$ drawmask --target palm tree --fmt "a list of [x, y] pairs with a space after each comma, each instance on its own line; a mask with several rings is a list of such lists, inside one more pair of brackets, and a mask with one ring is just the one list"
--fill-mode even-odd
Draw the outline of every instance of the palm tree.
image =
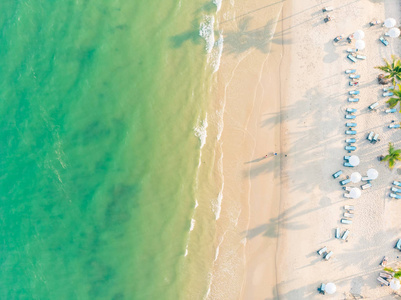
[[[394, 95], [394, 96], [390, 98], [390, 99], [385, 102], [388, 103], [390, 108], [392, 108], [396, 106], [399, 101], [401, 104], [401, 84], [397, 84], [398, 90], [394, 89], [392, 91]], [[400, 113], [401, 111], [401, 105], [400, 107]]]
[[387, 78], [390, 79], [391, 77], [394, 85], [396, 81], [396, 79], [400, 81], [401, 81], [401, 63], [400, 59], [397, 56], [393, 55], [390, 57], [392, 58], [392, 62], [391, 63], [386, 59], [384, 59], [385, 65], [383, 66], [376, 66], [375, 68], [383, 71], [387, 73], [387, 75], [383, 78]]
[[395, 150], [393, 144], [391, 143], [389, 143], [389, 151], [388, 149], [389, 154], [384, 157], [383, 160], [384, 161], [388, 161], [389, 165], [389, 167], [391, 170], [394, 166], [396, 162], [401, 160], [401, 149]]

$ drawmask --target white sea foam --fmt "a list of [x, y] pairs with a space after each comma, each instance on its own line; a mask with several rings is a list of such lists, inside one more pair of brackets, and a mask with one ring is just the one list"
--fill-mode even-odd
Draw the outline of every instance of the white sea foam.
[[193, 230], [195, 226], [196, 220], [192, 218], [191, 220], [191, 224], [190, 231], [194, 231]]
[[215, 219], [218, 220], [220, 218], [221, 208], [223, 196], [224, 183], [223, 181], [221, 189], [217, 197], [217, 200], [216, 198], [214, 202], [213, 200], [213, 211], [215, 215]]
[[199, 201], [195, 200], [195, 209], [199, 206], [198, 202]]
[[223, 107], [223, 108], [217, 111], [216, 110], [217, 117], [218, 115], [217, 130], [217, 140], [219, 141], [221, 138], [223, 132], [224, 126], [224, 121], [223, 116], [224, 118], [225, 103]]
[[212, 50], [215, 42], [214, 31], [214, 23], [215, 21], [214, 16], [204, 15], [203, 20], [200, 24], [200, 28], [199, 33], [200, 36], [205, 39], [206, 43], [205, 48], [207, 53], [210, 53]]
[[199, 139], [201, 143], [200, 148], [202, 149], [206, 142], [207, 134], [207, 129], [208, 125], [207, 118], [207, 113], [203, 121], [200, 121], [198, 118], [197, 126], [194, 128], [195, 134]]
[[216, 6], [217, 8], [216, 12], [217, 12], [221, 9], [222, 1], [223, 0], [213, 0], [213, 2]]
[[187, 244], [185, 251], [184, 257], [186, 257], [188, 254], [188, 246]]
[[222, 32], [220, 30], [218, 40], [215, 42], [213, 48], [208, 57], [208, 61], [213, 70], [213, 73], [217, 72], [219, 69], [221, 61], [221, 58], [223, 51], [224, 40]]

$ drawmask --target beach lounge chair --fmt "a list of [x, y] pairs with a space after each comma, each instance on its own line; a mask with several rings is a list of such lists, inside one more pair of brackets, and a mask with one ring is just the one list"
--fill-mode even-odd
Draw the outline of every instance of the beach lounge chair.
[[370, 110], [374, 110], [375, 109], [379, 106], [379, 102], [376, 102], [372, 104], [368, 107]]
[[344, 161], [343, 166], [348, 167], [353, 167], [349, 162], [345, 162]]
[[349, 160], [351, 156], [344, 156], [343, 159], [345, 160]]
[[368, 140], [371, 141], [372, 141], [374, 134], [373, 130], [372, 132], [369, 133], [367, 137]]
[[396, 87], [394, 85], [387, 87], [383, 88], [383, 92], [387, 92], [394, 89]]
[[365, 183], [367, 184], [362, 185], [361, 188], [363, 190], [370, 188], [372, 185], [369, 183]]
[[352, 224], [352, 221], [347, 219], [342, 218], [341, 221], [341, 223], [346, 224]]
[[401, 199], [401, 195], [396, 194], [394, 193], [390, 193], [390, 197], [396, 199]]
[[385, 38], [381, 37], [379, 39], [382, 44], [386, 46], [390, 45], [389, 44], [389, 43]]
[[353, 74], [349, 75], [349, 78], [352, 79], [359, 79], [360, 77], [361, 76], [356, 74]]
[[376, 133], [371, 142], [374, 143], [375, 143], [380, 140], [378, 139], [379, 135], [378, 132], [377, 135]]
[[360, 94], [360, 91], [359, 90], [356, 90], [352, 91], [347, 92], [351, 95], [356, 95]]
[[396, 187], [391, 187], [391, 191], [395, 192], [396, 193], [401, 193], [401, 189], [395, 188]]
[[391, 108], [393, 109], [388, 109], [384, 112], [389, 113], [393, 113], [397, 112], [397, 109], [395, 108]]
[[[386, 266], [388, 261], [386, 256], [384, 256], [381, 261], [380, 264], [383, 268], [384, 267]], [[386, 273], [388, 272], [382, 272], [385, 273], [391, 276], [392, 278], [391, 274]], [[381, 274], [383, 273], [380, 273], [380, 276], [384, 278], [385, 278], [387, 277], [383, 277]]]
[[342, 240], [346, 240], [349, 234], [349, 230], [346, 230], [343, 234], [341, 238]]
[[[393, 277], [393, 275], [387, 272], [381, 272], [380, 271], [379, 276], [387, 280], [389, 279], [390, 281]], [[384, 257], [381, 262], [380, 265], [382, 265], [382, 262], [386, 261], [387, 263], [387, 259], [388, 258]]]
[[350, 81], [349, 84], [349, 86], [358, 86], [359, 84], [359, 82], [355, 81]]
[[357, 125], [357, 123], [353, 122], [348, 122], [344, 125], [347, 127], [356, 127]]
[[346, 72], [344, 73], [348, 74], [351, 74], [356, 72], [356, 69], [348, 69], [344, 71]]
[[326, 6], [328, 7], [323, 7], [322, 10], [324, 12], [322, 13], [327, 12], [333, 11], [334, 8], [330, 6]]
[[335, 238], [339, 239], [340, 237], [340, 228], [337, 227], [335, 230]]
[[358, 60], [352, 55], [350, 54], [348, 55], [347, 56], [348, 60], [349, 59], [354, 63]]
[[345, 193], [344, 192], [343, 197], [346, 198], [350, 199], [351, 197], [349, 193]]
[[356, 53], [358, 50], [354, 48], [347, 48], [346, 51], [348, 53]]
[[351, 139], [346, 139], [345, 142], [351, 144], [356, 142], [356, 139], [354, 138], [349, 138]]
[[397, 181], [393, 181], [393, 185], [400, 186], [401, 188], [401, 182]]
[[377, 280], [383, 285], [389, 286], [391, 284], [389, 282], [381, 277], [378, 277]]
[[370, 178], [367, 176], [365, 176], [360, 179], [363, 181], [370, 181]]
[[345, 119], [356, 119], [356, 116], [354, 115], [345, 115]]
[[354, 214], [346, 212], [342, 214], [344, 215], [343, 216], [348, 218], [352, 218], [354, 215]]
[[354, 210], [354, 206], [352, 205], [345, 205], [344, 208], [346, 210]]
[[356, 58], [362, 60], [366, 60], [366, 56], [364, 55], [356, 55]]
[[354, 130], [346, 130], [345, 133], [347, 135], [355, 135], [358, 133]]
[[356, 150], [356, 146], [352, 146], [348, 145], [344, 147], [346, 151], [347, 150], [350, 154], [351, 151], [355, 151]]
[[318, 289], [318, 292], [324, 295], [325, 293], [325, 286], [326, 286], [323, 282]]
[[401, 239], [398, 239], [397, 244], [396, 242], [395, 248], [401, 251]]
[[350, 97], [346, 100], [348, 100], [348, 102], [359, 102], [359, 98], [356, 98]]
[[332, 175], [334, 179], [338, 178], [343, 172], [344, 171], [340, 170], [336, 172]]
[[400, 124], [392, 124], [387, 127], [389, 128], [394, 128], [392, 129], [396, 128], [400, 128]]
[[347, 108], [346, 111], [348, 113], [353, 113], [357, 112], [357, 109], [351, 108]]
[[327, 253], [324, 257], [325, 260], [329, 260], [333, 254], [333, 252], [331, 251]]
[[392, 92], [385, 92], [381, 95], [384, 97], [387, 97], [392, 96], [395, 94]]
[[353, 187], [351, 187], [343, 186], [343, 189], [349, 192], [350, 192]]
[[324, 247], [318, 250], [317, 253], [320, 255], [325, 254], [323, 253], [327, 252], [327, 248], [325, 245]]
[[345, 179], [341, 181], [340, 180], [340, 185], [345, 185], [349, 183], [350, 181], [351, 183], [351, 179], [349, 178]]

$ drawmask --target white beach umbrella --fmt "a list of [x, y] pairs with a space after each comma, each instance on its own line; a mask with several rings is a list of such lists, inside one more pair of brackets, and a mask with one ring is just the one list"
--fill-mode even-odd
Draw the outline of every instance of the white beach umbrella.
[[359, 165], [360, 161], [359, 157], [355, 155], [352, 155], [349, 160], [349, 162], [352, 166], [356, 166]]
[[367, 175], [369, 178], [369, 180], [372, 180], [377, 179], [377, 178], [379, 174], [377, 170], [375, 169], [370, 169], [367, 171]]
[[356, 183], [360, 182], [362, 177], [360, 173], [359, 172], [356, 172], [352, 173], [350, 177], [351, 181], [351, 182]]
[[394, 279], [390, 281], [390, 288], [394, 290], [396, 290], [400, 289], [401, 285], [400, 281], [398, 279]]
[[361, 190], [358, 188], [353, 188], [351, 189], [349, 194], [351, 198], [356, 199], [360, 197], [361, 195]]
[[391, 28], [395, 26], [396, 24], [396, 20], [392, 18], [389, 18], [384, 21], [384, 26], [388, 28]]
[[365, 42], [362, 40], [357, 40], [355, 43], [355, 48], [359, 50], [363, 50], [365, 47]]
[[336, 291], [336, 285], [333, 283], [327, 283], [325, 288], [325, 292], [327, 292], [329, 294], [334, 294]]
[[400, 33], [400, 29], [398, 28], [392, 28], [388, 31], [387, 35], [393, 38], [399, 37], [401, 32]]
[[361, 30], [357, 30], [353, 35], [356, 40], [360, 40], [364, 38], [365, 37], [365, 33]]

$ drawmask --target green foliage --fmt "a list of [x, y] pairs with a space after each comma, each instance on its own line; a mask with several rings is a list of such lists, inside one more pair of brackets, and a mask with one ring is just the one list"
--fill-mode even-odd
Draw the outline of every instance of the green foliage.
[[376, 66], [375, 68], [383, 71], [388, 74], [384, 77], [386, 78], [391, 78], [393, 82], [394, 85], [397, 79], [399, 82], [401, 79], [401, 61], [397, 56], [393, 55], [390, 57], [392, 58], [392, 62], [391, 63], [386, 59], [384, 59], [385, 65], [383, 66]]
[[[390, 98], [390, 99], [385, 102], [388, 103], [390, 108], [394, 108], [398, 103], [401, 103], [401, 84], [397, 84], [393, 90], [392, 91], [394, 95], [394, 96]], [[400, 106], [400, 113], [401, 111], [401, 104]]]
[[383, 159], [383, 161], [388, 161], [389, 165], [389, 167], [391, 170], [394, 166], [396, 162], [401, 160], [401, 149], [399, 149], [395, 150], [393, 145], [394, 144], [390, 143], [389, 144], [388, 156], [387, 154]]

